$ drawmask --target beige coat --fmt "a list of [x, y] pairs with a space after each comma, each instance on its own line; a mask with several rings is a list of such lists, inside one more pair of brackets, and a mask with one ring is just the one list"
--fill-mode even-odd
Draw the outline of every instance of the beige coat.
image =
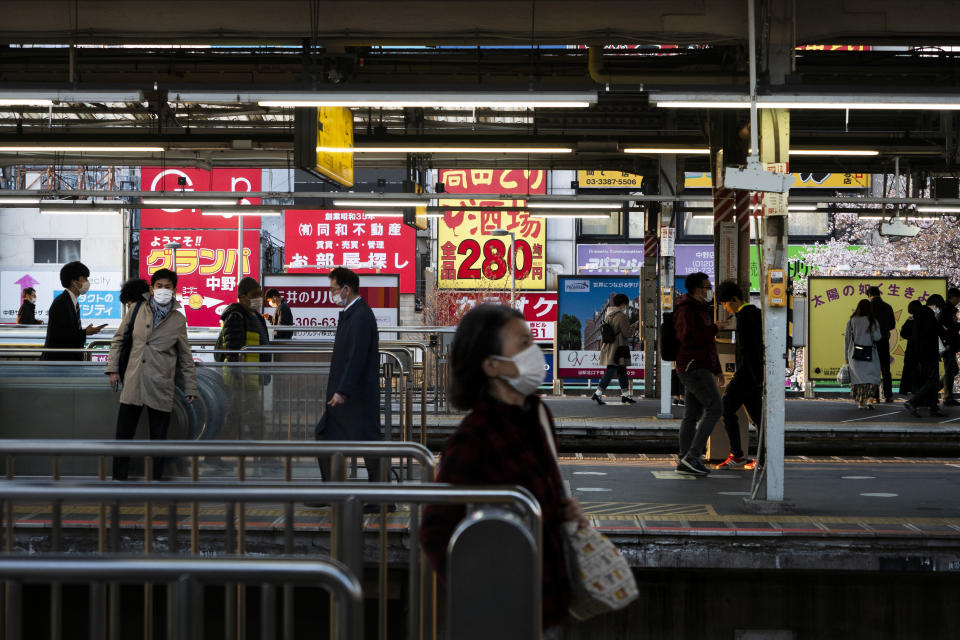
[[[197, 377], [187, 337], [186, 318], [178, 310], [181, 306], [174, 300], [174, 308], [160, 323], [157, 327], [153, 327], [153, 313], [149, 304], [150, 293], [146, 293], [136, 319], [132, 335], [132, 346], [119, 401], [124, 404], [145, 406], [169, 413], [173, 408], [175, 381], [181, 381], [183, 392], [188, 396], [197, 394]], [[111, 343], [109, 358], [105, 373], [118, 373], [120, 352], [124, 334], [133, 310], [133, 306], [124, 317]]]
[[601, 344], [600, 359], [601, 366], [608, 366], [612, 365], [627, 366], [631, 363], [629, 358], [614, 358], [618, 347], [629, 347], [630, 340], [636, 330], [636, 326], [631, 326], [628, 316], [618, 307], [609, 307], [605, 313], [605, 322], [612, 326], [616, 334], [616, 340], [611, 343]]

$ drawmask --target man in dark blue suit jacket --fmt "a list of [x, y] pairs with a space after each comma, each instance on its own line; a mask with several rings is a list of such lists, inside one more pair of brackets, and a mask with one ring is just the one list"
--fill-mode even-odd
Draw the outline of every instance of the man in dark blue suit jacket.
[[[326, 394], [327, 407], [316, 428], [316, 440], [381, 441], [379, 372], [380, 360], [377, 322], [372, 310], [359, 295], [359, 277], [347, 268], [339, 267], [330, 272], [330, 290], [333, 300], [343, 307], [338, 323]], [[379, 482], [381, 477], [378, 459], [365, 461], [370, 482]], [[321, 457], [319, 461], [323, 479], [331, 479], [329, 458]]]
[[[65, 264], [60, 271], [60, 281], [66, 290], [55, 298], [49, 309], [49, 317], [44, 348], [63, 348], [82, 349], [85, 345], [86, 337], [100, 332], [107, 324], [96, 326], [89, 324], [83, 329], [79, 311], [78, 297], [89, 290], [89, 270], [82, 262], [76, 261]], [[83, 352], [67, 352], [45, 351], [41, 356], [42, 360], [59, 361], [79, 361], [83, 360]]]

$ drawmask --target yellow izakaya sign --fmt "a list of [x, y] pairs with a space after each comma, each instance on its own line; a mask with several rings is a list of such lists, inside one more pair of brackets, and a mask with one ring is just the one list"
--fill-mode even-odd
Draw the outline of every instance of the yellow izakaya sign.
[[579, 170], [577, 173], [577, 181], [580, 188], [640, 188], [642, 184], [642, 175], [618, 171], [609, 171]]
[[883, 300], [892, 306], [897, 323], [889, 338], [891, 359], [891, 374], [893, 379], [901, 379], [906, 341], [900, 338], [899, 331], [908, 317], [907, 306], [913, 299], [923, 302], [934, 293], [945, 295], [946, 283], [943, 278], [901, 278], [877, 276], [865, 277], [830, 277], [810, 276], [807, 280], [809, 375], [811, 380], [835, 380], [838, 372], [844, 363], [844, 333], [846, 324], [859, 301], [866, 298], [869, 287], [876, 286], [880, 288]]
[[354, 185], [353, 116], [349, 109], [341, 107], [318, 107], [317, 124], [316, 170], [341, 185], [349, 187]]

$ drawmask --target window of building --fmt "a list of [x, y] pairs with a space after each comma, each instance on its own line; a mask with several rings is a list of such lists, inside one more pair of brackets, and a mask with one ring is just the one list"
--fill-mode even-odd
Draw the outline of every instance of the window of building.
[[81, 250], [81, 240], [43, 239], [34, 239], [34, 264], [63, 264], [74, 261], [80, 260]]

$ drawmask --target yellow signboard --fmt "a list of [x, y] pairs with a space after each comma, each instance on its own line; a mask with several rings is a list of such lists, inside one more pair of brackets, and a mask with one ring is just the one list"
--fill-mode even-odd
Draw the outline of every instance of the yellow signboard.
[[[869, 188], [871, 184], [871, 175], [867, 173], [793, 173], [795, 179], [792, 189], [803, 188]], [[685, 188], [712, 188], [711, 172], [687, 172], [685, 176]]]
[[349, 187], [354, 185], [353, 140], [353, 116], [349, 109], [341, 107], [317, 107], [316, 170], [320, 173], [341, 185]]
[[640, 188], [642, 183], [642, 176], [637, 174], [617, 171], [608, 171], [578, 170], [577, 175], [577, 181], [580, 188]]
[[870, 285], [881, 288], [882, 299], [892, 306], [896, 320], [896, 329], [890, 334], [891, 374], [893, 379], [901, 379], [906, 343], [899, 335], [899, 331], [908, 316], [907, 307], [912, 300], [924, 301], [934, 293], [945, 295], [946, 283], [943, 278], [901, 278], [876, 276], [854, 277], [828, 277], [810, 276], [807, 281], [809, 374], [811, 380], [835, 380], [838, 372], [844, 363], [844, 333], [846, 324], [858, 302], [866, 297]]

